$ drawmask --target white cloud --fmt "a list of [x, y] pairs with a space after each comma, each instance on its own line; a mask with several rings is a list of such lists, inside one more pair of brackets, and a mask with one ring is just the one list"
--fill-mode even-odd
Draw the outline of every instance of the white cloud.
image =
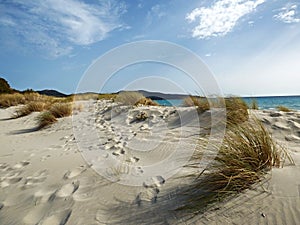
[[102, 0], [94, 4], [90, 4], [77, 0], [49, 0], [39, 1], [13, 0], [9, 3], [0, 3], [0, 9], [3, 13], [0, 17], [0, 27], [10, 27], [12, 31], [24, 41], [32, 44], [39, 49], [48, 51], [51, 56], [56, 57], [60, 55], [68, 54], [71, 50], [73, 45], [89, 45], [105, 39], [110, 32], [116, 29], [120, 29], [124, 26], [120, 22], [120, 17], [126, 10], [124, 3], [118, 3], [114, 0]]
[[265, 0], [219, 0], [210, 7], [205, 7], [197, 8], [188, 14], [187, 13], [186, 19], [191, 23], [197, 21], [198, 25], [192, 29], [192, 36], [196, 38], [201, 39], [209, 38], [213, 36], [223, 36], [232, 31], [235, 26], [240, 18], [254, 11], [257, 6], [265, 2]]
[[300, 22], [300, 18], [298, 17], [297, 19], [297, 5], [292, 5], [281, 8], [279, 13], [275, 15], [274, 16], [275, 19], [281, 21], [285, 23], [296, 23]]

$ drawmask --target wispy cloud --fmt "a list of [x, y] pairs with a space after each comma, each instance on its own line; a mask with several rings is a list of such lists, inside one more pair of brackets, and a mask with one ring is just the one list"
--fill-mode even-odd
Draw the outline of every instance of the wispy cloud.
[[23, 41], [30, 44], [39, 50], [47, 51], [51, 57], [55, 57], [67, 54], [72, 50], [73, 46], [89, 45], [105, 39], [110, 32], [116, 29], [121, 29], [123, 26], [120, 21], [120, 17], [126, 10], [125, 4], [117, 2], [113, 0], [102, 0], [94, 4], [90, 4], [77, 0], [49, 0], [39, 1], [14, 0], [0, 3], [0, 9], [1, 13], [0, 20], [0, 29], [4, 28], [11, 31]]
[[152, 6], [149, 11], [148, 10], [147, 17], [148, 25], [152, 24], [154, 20], [159, 20], [165, 16], [166, 16], [166, 12], [163, 9], [162, 5], [157, 4], [153, 6]]
[[280, 12], [274, 16], [275, 19], [281, 21], [285, 23], [296, 23], [300, 22], [300, 17], [297, 17], [297, 5], [295, 4], [291, 5], [287, 5], [279, 10]]
[[248, 14], [252, 12], [261, 4], [265, 2], [265, 0], [219, 0], [210, 7], [206, 7], [196, 8], [185, 17], [190, 23], [195, 22], [199, 24], [192, 29], [192, 35], [194, 38], [203, 39], [209, 38], [215, 36], [223, 36], [232, 31], [236, 25], [239, 19]]

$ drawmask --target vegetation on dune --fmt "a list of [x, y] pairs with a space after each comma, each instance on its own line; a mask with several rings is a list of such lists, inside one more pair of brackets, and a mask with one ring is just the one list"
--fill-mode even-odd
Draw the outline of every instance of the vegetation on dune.
[[292, 110], [284, 106], [279, 106], [276, 108], [280, 111], [285, 112], [292, 112]]
[[55, 103], [50, 107], [49, 112], [56, 118], [60, 118], [70, 116], [72, 113], [72, 104], [70, 103]]
[[21, 108], [16, 110], [14, 116], [12, 117], [17, 118], [21, 117], [26, 116], [33, 112], [41, 112], [49, 108], [49, 104], [48, 104], [44, 102], [36, 101], [38, 102], [31, 102]]
[[259, 109], [258, 104], [256, 99], [253, 99], [251, 103], [251, 109], [256, 110], [258, 110]]
[[183, 106], [187, 107], [191, 107], [196, 106], [198, 111], [201, 113], [210, 109], [210, 105], [207, 99], [208, 98], [203, 97], [193, 96], [189, 96], [183, 100]]
[[42, 113], [37, 117], [38, 129], [41, 129], [50, 125], [56, 122], [57, 120], [53, 114], [51, 112], [47, 111]]
[[[229, 97], [224, 99], [226, 108], [227, 124], [229, 125], [241, 123], [247, 121], [249, 117], [248, 112], [248, 107], [244, 100], [239, 97]], [[219, 108], [221, 104], [220, 105], [220, 100], [218, 97], [214, 98], [211, 98], [209, 102], [208, 99], [204, 97], [193, 96], [189, 96], [183, 100], [183, 106], [196, 106], [199, 113], [202, 113], [210, 109], [210, 107], [214, 107]]]
[[26, 99], [25, 99], [24, 95], [23, 95], [19, 93], [15, 93], [11, 94], [0, 94], [0, 107], [6, 108], [8, 107], [15, 106], [20, 104], [24, 104], [26, 103]]
[[[271, 137], [267, 130], [263, 126], [261, 122], [256, 119], [239, 125], [233, 124], [227, 131], [223, 143], [214, 162], [207, 168], [207, 172], [199, 174], [195, 174], [189, 175], [195, 179], [191, 184], [189, 184], [183, 189], [181, 194], [186, 197], [182, 204], [176, 209], [187, 211], [195, 215], [201, 212], [214, 203], [247, 189], [264, 178], [264, 175], [274, 166], [279, 167], [283, 160], [288, 156], [284, 149], [278, 146]], [[194, 162], [187, 166], [195, 168], [200, 162]], [[202, 156], [195, 156], [196, 160]]]
[[228, 97], [230, 98], [225, 98], [226, 111], [227, 119], [227, 124], [230, 125], [242, 123], [248, 120], [249, 119], [248, 108], [248, 107], [244, 100], [239, 97]]
[[133, 91], [122, 91], [124, 92], [120, 92], [115, 98], [114, 101], [126, 105], [138, 106], [141, 105], [153, 106], [157, 106], [158, 104], [150, 99], [143, 96], [141, 93]]

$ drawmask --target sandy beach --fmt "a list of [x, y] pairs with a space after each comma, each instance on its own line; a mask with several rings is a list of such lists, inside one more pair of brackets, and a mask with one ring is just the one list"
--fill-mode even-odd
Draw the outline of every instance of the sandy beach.
[[[0, 224], [6, 225], [21, 224], [57, 225], [108, 224], [183, 224], [215, 224], [297, 224], [300, 220], [300, 111], [285, 112], [262, 110], [252, 110], [250, 114], [258, 117], [263, 123], [278, 143], [287, 149], [294, 161], [294, 165], [287, 160], [282, 168], [275, 168], [268, 174], [263, 182], [244, 192], [187, 221], [184, 220], [184, 215], [173, 211], [175, 200], [168, 201], [168, 193], [184, 184], [186, 180], [178, 179], [178, 175], [186, 173], [186, 170], [179, 170], [189, 157], [191, 151], [200, 149], [198, 138], [207, 138], [207, 119], [210, 115], [204, 113], [198, 118], [192, 109], [187, 107], [175, 108], [176, 107], [143, 106], [134, 108], [130, 107], [115, 107], [114, 103], [104, 101], [84, 101], [75, 103], [81, 105], [81, 111], [75, 111], [73, 117], [62, 118], [56, 123], [37, 132], [35, 119], [39, 113], [35, 113], [16, 119], [10, 119], [16, 107], [0, 109], [0, 218]], [[173, 154], [186, 155], [174, 164], [168, 163], [168, 157]]]

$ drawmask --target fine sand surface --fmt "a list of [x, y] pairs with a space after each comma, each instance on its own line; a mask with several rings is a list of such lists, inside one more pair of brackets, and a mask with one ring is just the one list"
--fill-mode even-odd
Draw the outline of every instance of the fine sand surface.
[[[37, 131], [35, 130], [37, 113], [21, 118], [11, 120], [10, 117], [16, 108], [0, 109], [0, 225], [21, 224], [73, 225], [81, 224], [182, 224], [184, 220], [183, 214], [172, 212], [176, 204], [180, 204], [180, 197], [174, 197], [170, 191], [186, 184], [187, 180], [177, 179], [172, 172], [178, 172], [177, 175], [192, 172], [187, 170], [176, 171], [187, 159], [180, 155], [188, 155], [192, 149], [200, 150], [198, 138], [207, 138], [210, 114], [206, 113], [196, 118], [192, 108], [155, 107], [140, 107], [136, 108], [120, 107], [106, 101], [85, 101], [77, 103], [83, 106], [82, 112], [75, 112], [75, 116], [61, 119], [51, 127]], [[287, 148], [296, 164], [290, 164], [287, 159], [285, 167], [273, 169], [264, 183], [256, 186], [192, 219], [184, 222], [184, 224], [298, 224], [300, 219], [300, 112], [252, 111], [256, 116], [261, 119], [278, 143]], [[170, 163], [168, 157], [175, 154], [176, 163]]]

